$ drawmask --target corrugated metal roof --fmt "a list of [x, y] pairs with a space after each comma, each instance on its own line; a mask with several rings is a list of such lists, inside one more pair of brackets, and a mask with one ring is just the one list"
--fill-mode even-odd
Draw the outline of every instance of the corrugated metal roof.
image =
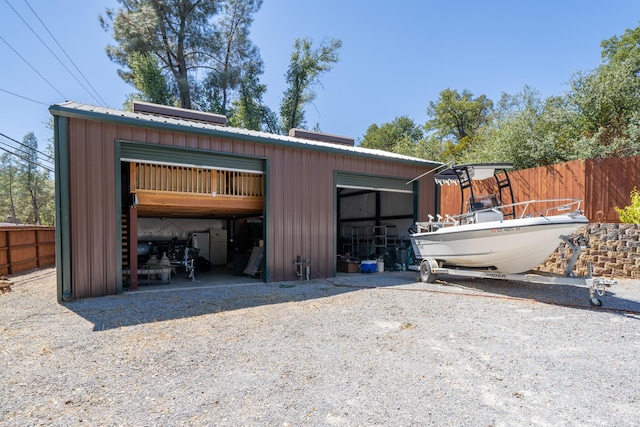
[[241, 139], [288, 146], [295, 145], [301, 148], [336, 151], [344, 154], [361, 155], [413, 163], [418, 163], [428, 165], [437, 165], [441, 163], [385, 151], [318, 141], [287, 136], [239, 128], [219, 126], [198, 121], [151, 114], [131, 112], [68, 101], [63, 103], [51, 105], [49, 109], [51, 114], [68, 117], [75, 117], [134, 125], [144, 125], [158, 127], [177, 127], [184, 128], [188, 132], [202, 132], [223, 137]]

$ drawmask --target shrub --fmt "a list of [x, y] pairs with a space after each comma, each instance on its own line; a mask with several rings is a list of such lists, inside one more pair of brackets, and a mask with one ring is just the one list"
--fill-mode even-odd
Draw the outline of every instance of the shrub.
[[622, 223], [632, 223], [636, 224], [640, 223], [640, 190], [634, 187], [630, 194], [631, 199], [631, 203], [629, 206], [622, 208], [615, 207], [616, 212], [619, 214], [619, 218]]

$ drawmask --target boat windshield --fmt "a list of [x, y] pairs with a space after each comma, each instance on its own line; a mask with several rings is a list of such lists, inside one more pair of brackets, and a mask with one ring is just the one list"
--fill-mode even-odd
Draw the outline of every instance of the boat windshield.
[[483, 195], [475, 195], [467, 200], [467, 212], [473, 212], [486, 209], [490, 209], [502, 205], [495, 194], [485, 194]]

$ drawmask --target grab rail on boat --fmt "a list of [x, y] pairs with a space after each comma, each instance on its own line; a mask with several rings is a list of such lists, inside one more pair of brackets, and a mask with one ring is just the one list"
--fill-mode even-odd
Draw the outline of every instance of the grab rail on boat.
[[[509, 205], [499, 206], [497, 208], [502, 209], [512, 207], [524, 206], [521, 213], [517, 218], [525, 218], [537, 216], [549, 216], [551, 212], [563, 212], [567, 211], [574, 212], [581, 212], [582, 199], [561, 198], [557, 199], [551, 199], [531, 200], [523, 202], [514, 203]], [[527, 212], [530, 206], [535, 204], [555, 204], [552, 206], [543, 208], [529, 213]]]
[[[583, 199], [560, 198], [558, 199], [550, 199], [532, 200], [505, 205], [501, 205], [475, 210], [467, 213], [451, 216], [447, 214], [443, 221], [441, 216], [438, 216], [438, 220], [434, 221], [432, 215], [429, 222], [416, 222], [417, 233], [428, 232], [432, 232], [444, 227], [449, 227], [464, 224], [487, 222], [486, 220], [482, 220], [483, 215], [475, 215], [479, 213], [505, 210], [512, 210], [509, 208], [522, 207], [521, 212], [517, 219], [544, 216], [549, 216], [552, 214], [558, 214], [568, 211], [570, 215], [571, 213], [582, 214], [581, 205]], [[534, 211], [528, 212], [533, 205], [542, 205], [544, 204], [553, 204], [553, 206], [545, 207]]]

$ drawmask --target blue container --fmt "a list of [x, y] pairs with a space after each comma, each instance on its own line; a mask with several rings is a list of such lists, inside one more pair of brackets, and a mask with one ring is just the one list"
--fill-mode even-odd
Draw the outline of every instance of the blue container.
[[374, 260], [365, 260], [361, 262], [360, 268], [362, 273], [375, 273], [376, 271], [376, 261]]

